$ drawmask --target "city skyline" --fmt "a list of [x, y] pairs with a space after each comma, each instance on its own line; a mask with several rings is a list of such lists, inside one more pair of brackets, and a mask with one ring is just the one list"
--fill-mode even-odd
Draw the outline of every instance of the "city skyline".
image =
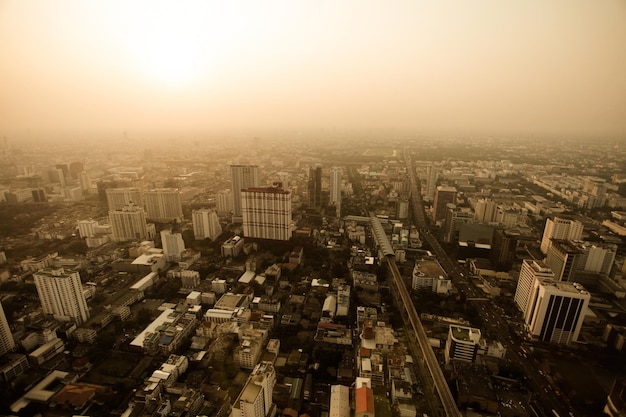
[[9, 139], [29, 134], [45, 136], [53, 132], [73, 133], [98, 131], [131, 132], [132, 137], [226, 130], [301, 129], [389, 129], [412, 130], [428, 134], [551, 135], [623, 138], [626, 128], [622, 120], [626, 107], [626, 52], [622, 46], [626, 38], [625, 5], [617, 1], [597, 3], [556, 1], [507, 4], [485, 1], [469, 4], [457, 1], [431, 5], [420, 2], [399, 1], [391, 5], [371, 1], [342, 3], [298, 2], [229, 3], [215, 2], [80, 2], [64, 0], [53, 3], [35, 1], [5, 1], [0, 9], [0, 115], [0, 135]]

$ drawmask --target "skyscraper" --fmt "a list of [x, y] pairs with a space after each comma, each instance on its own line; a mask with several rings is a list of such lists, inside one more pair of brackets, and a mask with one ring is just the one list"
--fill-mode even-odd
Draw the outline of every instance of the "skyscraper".
[[579, 283], [561, 282], [546, 278], [536, 278], [533, 284], [527, 310], [524, 315], [526, 327], [531, 336], [545, 342], [567, 344], [577, 340], [591, 296]]
[[219, 221], [219, 217], [214, 209], [206, 209], [192, 210], [192, 221], [195, 240], [200, 240], [208, 238], [214, 241], [222, 232], [222, 228]]
[[127, 188], [108, 188], [105, 190], [107, 202], [109, 210], [120, 210], [129, 204], [134, 204], [143, 208], [144, 203], [143, 196], [141, 189], [134, 187], [129, 187]]
[[216, 198], [216, 208], [219, 215], [224, 215], [229, 213], [233, 211], [233, 194], [231, 190], [222, 190], [217, 193]]
[[318, 210], [321, 206], [321, 198], [322, 178], [321, 167], [310, 168], [308, 186], [307, 185], [308, 201], [309, 206]]
[[332, 167], [330, 171], [330, 196], [329, 203], [334, 204], [337, 208], [337, 217], [340, 217], [341, 197], [342, 167]]
[[574, 220], [572, 220], [556, 217], [553, 219], [547, 218], [541, 243], [541, 249], [542, 253], [546, 254], [552, 238], [559, 239], [576, 241], [581, 240], [583, 230], [583, 226], [581, 222]]
[[166, 230], [162, 230], [160, 233], [163, 251], [167, 261], [172, 262], [177, 262], [181, 260], [181, 255], [185, 249], [185, 244], [182, 237], [181, 233], [173, 233], [168, 229]]
[[233, 202], [233, 222], [240, 222], [242, 214], [242, 200], [241, 193], [244, 188], [257, 187], [260, 185], [258, 166], [254, 165], [230, 165], [231, 173], [231, 178]]
[[1, 303], [0, 304], [0, 356], [15, 349], [15, 342], [13, 337], [8, 323]]
[[448, 203], [456, 204], [456, 195], [457, 191], [455, 187], [441, 186], [437, 186], [433, 207], [432, 216], [434, 222], [441, 222], [446, 219], [447, 207]]
[[554, 279], [558, 281], [572, 281], [577, 271], [582, 270], [584, 266], [583, 251], [579, 248], [572, 241], [552, 238], [546, 256], [545, 263], [552, 270], [555, 275]]
[[182, 202], [179, 190], [175, 188], [163, 188], [161, 189], [155, 189], [148, 191], [144, 194], [144, 198], [146, 211], [146, 217], [152, 221], [164, 223], [167, 222], [181, 222], [183, 219]]
[[541, 261], [531, 260], [524, 260], [522, 263], [515, 295], [514, 300], [520, 310], [525, 314], [529, 306], [529, 301], [531, 297], [531, 293], [534, 283], [537, 278], [554, 278], [554, 274], [550, 268], [546, 264]]
[[83, 291], [80, 276], [77, 271], [65, 270], [62, 268], [47, 268], [34, 273], [33, 276], [44, 314], [49, 314], [62, 321], [73, 321], [79, 325], [85, 322], [89, 319], [89, 312]]
[[140, 207], [133, 204], [129, 204], [120, 210], [113, 210], [109, 211], [109, 221], [111, 225], [112, 237], [112, 241], [142, 240], [148, 238], [148, 231], [145, 211]]
[[245, 237], [279, 240], [288, 240], [291, 238], [292, 226], [292, 220], [291, 197], [290, 192], [283, 190], [282, 185], [279, 183], [271, 187], [261, 188], [248, 188], [242, 191], [243, 232]]

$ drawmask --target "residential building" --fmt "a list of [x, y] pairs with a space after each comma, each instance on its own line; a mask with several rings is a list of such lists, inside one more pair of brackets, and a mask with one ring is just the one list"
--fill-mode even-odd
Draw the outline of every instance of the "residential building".
[[180, 261], [182, 253], [185, 251], [185, 244], [182, 237], [182, 233], [172, 233], [171, 229], [161, 230], [161, 240], [164, 254], [168, 262], [176, 262]]
[[436, 293], [447, 294], [452, 287], [450, 279], [437, 260], [433, 259], [421, 259], [416, 261], [412, 275], [412, 288], [415, 290], [428, 289]]
[[276, 383], [276, 373], [274, 367], [271, 362], [262, 362], [256, 365], [232, 407], [230, 417], [273, 417], [276, 412], [276, 406], [272, 400], [273, 389]]
[[174, 222], [181, 222], [183, 219], [182, 202], [179, 190], [175, 188], [164, 188], [160, 189], [154, 189], [146, 192], [144, 196], [146, 211], [146, 217], [152, 221], [161, 223]]
[[332, 385], [331, 388], [330, 405], [329, 414], [328, 412], [329, 417], [350, 417], [350, 392], [349, 387], [342, 385]]
[[259, 170], [257, 165], [230, 165], [231, 177], [231, 184], [233, 200], [233, 222], [241, 222], [242, 212], [242, 190], [253, 187], [260, 187]]
[[290, 192], [283, 190], [282, 184], [276, 182], [275, 186], [263, 188], [248, 188], [241, 191], [241, 197], [243, 220], [243, 228], [244, 236], [255, 238], [278, 240], [288, 240], [291, 238], [292, 226], [292, 219], [291, 196]]
[[132, 203], [119, 210], [109, 210], [109, 221], [111, 225], [112, 239], [114, 241], [141, 240], [147, 239], [149, 237], [148, 228], [146, 221], [146, 214], [143, 208]]
[[16, 346], [14, 339], [5, 314], [1, 302], [0, 305], [0, 357], [6, 353], [14, 350]]
[[72, 321], [79, 325], [88, 320], [90, 315], [83, 291], [80, 276], [78, 272], [61, 268], [46, 268], [34, 273], [33, 275], [38, 294], [41, 302], [44, 314], [49, 314], [62, 321]]
[[219, 215], [225, 215], [233, 211], [233, 194], [231, 190], [221, 190], [216, 195], [216, 210]]
[[583, 226], [581, 222], [557, 217], [553, 217], [555, 219], [547, 218], [541, 243], [541, 249], [542, 253], [546, 254], [552, 238], [553, 239], [569, 240], [576, 241], [581, 240], [583, 231]]
[[132, 204], [143, 207], [144, 203], [142, 189], [135, 187], [131, 187], [127, 188], [109, 188], [105, 190], [107, 203], [109, 210], [122, 210], [126, 205]]
[[192, 210], [192, 220], [194, 236], [195, 240], [209, 239], [214, 241], [222, 232], [222, 228], [220, 224], [218, 215], [216, 211], [212, 209], [205, 209]]

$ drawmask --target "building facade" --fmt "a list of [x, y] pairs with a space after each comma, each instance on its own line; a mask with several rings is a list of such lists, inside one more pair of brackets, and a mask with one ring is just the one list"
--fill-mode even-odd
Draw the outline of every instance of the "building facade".
[[260, 186], [259, 171], [258, 166], [254, 165], [230, 165], [233, 203], [233, 221], [241, 222], [242, 210], [242, 190], [248, 188]]
[[143, 194], [141, 188], [132, 187], [127, 188], [109, 188], [105, 190], [107, 203], [109, 210], [122, 210], [126, 205], [133, 204], [142, 207], [144, 206]]
[[457, 192], [456, 188], [452, 187], [444, 186], [438, 186], [436, 189], [432, 212], [432, 218], [434, 222], [443, 222], [446, 218], [447, 206], [449, 203], [456, 204], [456, 196]]
[[84, 294], [79, 273], [77, 271], [65, 270], [62, 268], [46, 268], [33, 274], [34, 280], [43, 310], [44, 314], [49, 314], [62, 321], [72, 321], [79, 325], [88, 320], [90, 315]]
[[7, 320], [1, 302], [0, 304], [0, 356], [15, 349], [15, 342]]
[[181, 260], [181, 256], [185, 248], [185, 244], [182, 237], [181, 233], [172, 233], [171, 229], [167, 229], [160, 232], [161, 240], [162, 245], [164, 254], [168, 262], [177, 262]]
[[161, 189], [156, 189], [148, 191], [144, 194], [144, 198], [146, 211], [146, 217], [152, 221], [157, 222], [181, 222], [183, 219], [182, 203], [179, 190], [174, 188], [165, 188]]
[[111, 225], [112, 240], [115, 241], [139, 240], [148, 239], [148, 229], [146, 221], [146, 213], [142, 207], [131, 204], [119, 210], [113, 210], [109, 211], [109, 221]]
[[291, 196], [290, 192], [283, 189], [281, 184], [275, 184], [275, 186], [263, 188], [248, 188], [241, 191], [242, 198], [243, 230], [245, 237], [278, 240], [290, 240], [292, 231], [292, 219]]
[[542, 253], [546, 254], [552, 239], [570, 240], [575, 241], [581, 240], [583, 231], [583, 226], [581, 222], [574, 220], [565, 219], [557, 217], [553, 217], [555, 219], [547, 218], [541, 243], [541, 249]]
[[542, 261], [530, 260], [524, 260], [522, 263], [515, 295], [514, 300], [520, 310], [524, 313], [527, 311], [531, 297], [531, 294], [534, 283], [537, 278], [554, 278], [554, 274], [550, 268]]
[[192, 220], [194, 236], [195, 240], [209, 239], [214, 241], [222, 232], [222, 228], [219, 221], [219, 218], [216, 211], [212, 209], [201, 209], [192, 211]]

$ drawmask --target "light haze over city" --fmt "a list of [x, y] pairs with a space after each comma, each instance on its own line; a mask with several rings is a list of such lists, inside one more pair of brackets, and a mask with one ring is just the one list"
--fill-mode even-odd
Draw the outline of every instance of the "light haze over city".
[[622, 1], [546, 1], [508, 2], [481, 0], [472, 2], [368, 1], [227, 2], [223, 1], [7, 1], [0, 2], [0, 135], [10, 138], [46, 138], [100, 131], [137, 135], [194, 133], [219, 130], [308, 129], [401, 129], [425, 134], [537, 136], [621, 139], [626, 132], [626, 4]]

